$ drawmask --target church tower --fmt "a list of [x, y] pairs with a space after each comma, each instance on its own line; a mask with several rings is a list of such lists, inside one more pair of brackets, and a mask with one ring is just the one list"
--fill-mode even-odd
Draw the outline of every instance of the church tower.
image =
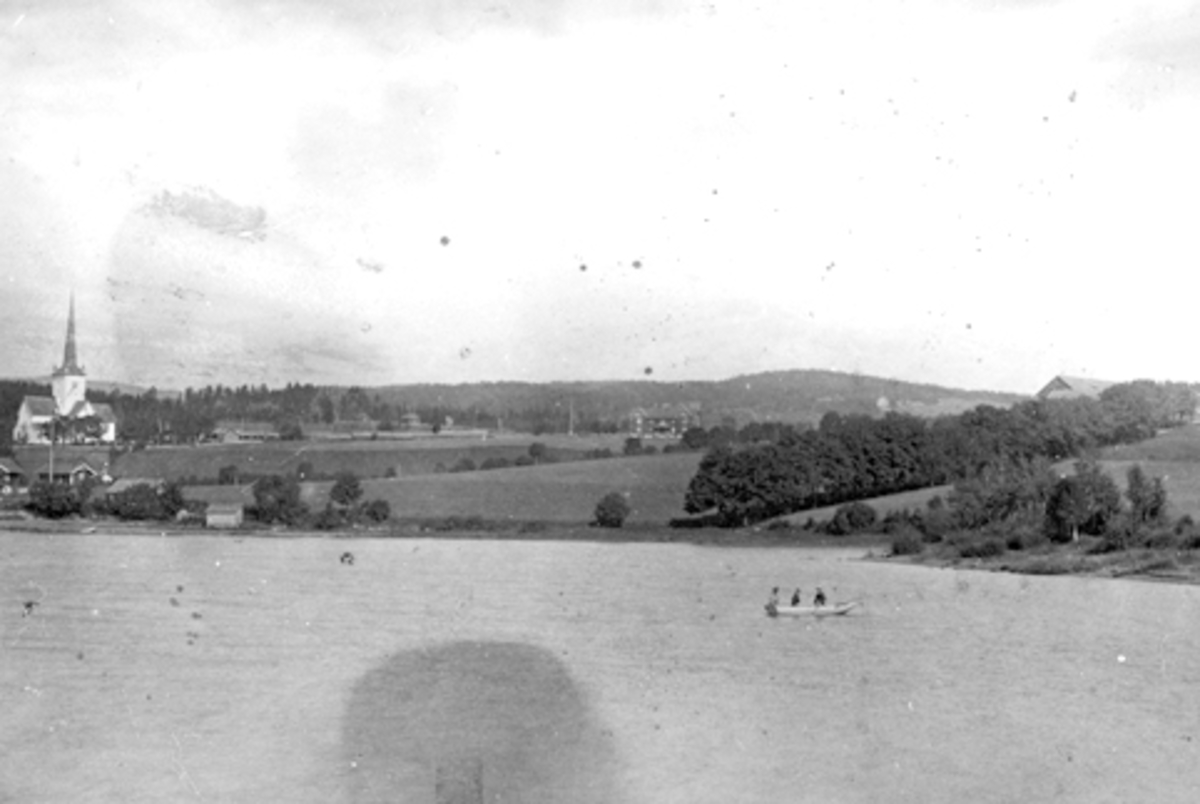
[[51, 382], [53, 396], [59, 415], [70, 416], [78, 405], [85, 402], [86, 380], [84, 369], [78, 365], [75, 335], [75, 317], [74, 296], [72, 291], [71, 295], [63, 364], [53, 370]]

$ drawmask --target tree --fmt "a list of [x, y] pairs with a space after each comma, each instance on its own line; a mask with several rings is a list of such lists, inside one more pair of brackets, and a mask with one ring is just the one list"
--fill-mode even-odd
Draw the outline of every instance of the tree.
[[337, 475], [330, 492], [330, 501], [343, 508], [352, 508], [363, 495], [363, 490], [357, 476], [352, 472], [342, 472]]
[[277, 431], [281, 441], [296, 441], [303, 440], [304, 434], [299, 422], [293, 419], [289, 419], [281, 422], [277, 426]]
[[643, 450], [643, 445], [641, 439], [636, 437], [630, 437], [625, 439], [624, 443], [623, 452], [624, 456], [634, 456], [642, 454]]
[[548, 447], [542, 442], [533, 442], [528, 449], [528, 455], [534, 462], [539, 464], [545, 461], [548, 455]]
[[219, 485], [236, 485], [239, 481], [239, 471], [237, 465], [227, 465], [220, 468], [218, 471], [217, 481]]
[[1079, 534], [1102, 535], [1120, 509], [1120, 494], [1114, 481], [1096, 464], [1081, 461], [1076, 464], [1075, 475], [1062, 478], [1052, 488], [1046, 505], [1045, 522], [1047, 536], [1056, 542], [1075, 541]]
[[1166, 515], [1167, 493], [1161, 477], [1148, 478], [1140, 465], [1135, 464], [1128, 469], [1126, 494], [1131, 506], [1130, 520], [1135, 531], [1141, 525], [1161, 522]]
[[707, 448], [709, 444], [709, 432], [700, 427], [694, 426], [684, 431], [680, 443], [685, 449], [692, 450], [701, 450]]
[[595, 525], [606, 528], [621, 528], [631, 512], [631, 507], [625, 496], [617, 492], [611, 492], [603, 497], [598, 503], [594, 511]]
[[321, 422], [328, 424], [332, 424], [335, 420], [335, 408], [331, 399], [326, 394], [322, 394], [317, 398], [318, 414]]
[[308, 513], [307, 508], [301, 501], [299, 484], [295, 477], [284, 477], [277, 475], [271, 475], [259, 479], [254, 485], [255, 506], [254, 511], [255, 517], [260, 521], [267, 524], [276, 523], [291, 525], [299, 524]]

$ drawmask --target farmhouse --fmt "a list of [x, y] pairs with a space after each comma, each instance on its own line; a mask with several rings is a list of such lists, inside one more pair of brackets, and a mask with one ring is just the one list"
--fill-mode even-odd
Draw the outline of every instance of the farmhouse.
[[217, 423], [209, 439], [224, 443], [238, 443], [270, 441], [279, 439], [279, 434], [275, 425], [269, 422], [261, 421], [222, 421]]
[[26, 473], [19, 465], [9, 458], [0, 457], [0, 493], [8, 494], [27, 485]]
[[699, 402], [673, 405], [662, 405], [651, 408], [636, 408], [630, 413], [631, 431], [634, 436], [640, 438], [678, 438], [689, 428], [700, 425], [701, 411]]
[[13, 431], [13, 444], [48, 444], [52, 442], [72, 444], [110, 444], [116, 441], [116, 419], [110, 405], [89, 402], [86, 398], [86, 376], [83, 368], [78, 365], [75, 334], [74, 298], [72, 294], [70, 304], [63, 363], [53, 370], [51, 381], [52, 397], [26, 396], [18, 411], [17, 421]]
[[1043, 399], [1099, 398], [1102, 392], [1117, 383], [1107, 381], [1063, 375], [1058, 375], [1037, 392], [1036, 398]]

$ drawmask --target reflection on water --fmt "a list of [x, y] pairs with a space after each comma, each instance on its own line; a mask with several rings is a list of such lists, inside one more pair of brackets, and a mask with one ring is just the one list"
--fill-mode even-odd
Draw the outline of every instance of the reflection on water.
[[353, 688], [345, 714], [342, 733], [342, 757], [353, 770], [347, 777], [349, 800], [356, 802], [410, 801], [443, 804], [476, 804], [483, 801], [558, 802], [613, 802], [612, 780], [614, 773], [611, 746], [589, 710], [585, 698], [564, 666], [547, 650], [520, 643], [463, 641], [396, 653], [361, 678]]

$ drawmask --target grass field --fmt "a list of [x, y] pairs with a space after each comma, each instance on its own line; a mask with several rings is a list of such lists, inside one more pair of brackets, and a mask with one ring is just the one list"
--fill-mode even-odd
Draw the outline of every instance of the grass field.
[[[702, 456], [698, 453], [674, 454], [571, 462], [528, 467], [404, 478], [367, 480], [363, 483], [364, 499], [384, 499], [390, 504], [393, 517], [398, 519], [478, 516], [490, 520], [508, 520], [581, 524], [591, 521], [596, 504], [608, 492], [626, 493], [632, 509], [629, 524], [662, 524], [683, 514], [684, 494]], [[331, 483], [305, 485], [305, 500], [313, 510], [325, 507]]]
[[1154, 438], [1137, 444], [1116, 446], [1104, 450], [1099, 456], [1099, 462], [1123, 490], [1126, 484], [1126, 473], [1131, 466], [1138, 463], [1149, 476], [1163, 478], [1168, 494], [1170, 516], [1174, 518], [1188, 515], [1200, 521], [1200, 427], [1190, 425], [1162, 433]]
[[551, 456], [560, 461], [579, 460], [590, 450], [609, 449], [620, 455], [625, 436], [554, 436], [536, 437], [526, 434], [465, 438], [448, 435], [403, 441], [393, 440], [271, 442], [150, 448], [123, 455], [116, 460], [113, 472], [119, 477], [195, 478], [215, 481], [221, 468], [232, 465], [248, 475], [295, 474], [301, 463], [310, 463], [314, 475], [329, 477], [344, 471], [352, 471], [360, 477], [383, 477], [391, 471], [400, 477], [431, 474], [448, 469], [461, 459], [468, 458], [478, 465], [488, 458], [504, 458], [510, 461], [527, 454], [531, 443], [538, 442], [545, 444]]
[[[893, 511], [904, 510], [924, 510], [930, 499], [939, 495], [945, 498], [953, 488], [952, 484], [913, 490], [862, 500], [872, 507], [880, 518]], [[834, 505], [816, 508], [779, 518], [794, 525], [803, 525], [810, 519], [817, 523], [832, 519], [840, 505]]]

